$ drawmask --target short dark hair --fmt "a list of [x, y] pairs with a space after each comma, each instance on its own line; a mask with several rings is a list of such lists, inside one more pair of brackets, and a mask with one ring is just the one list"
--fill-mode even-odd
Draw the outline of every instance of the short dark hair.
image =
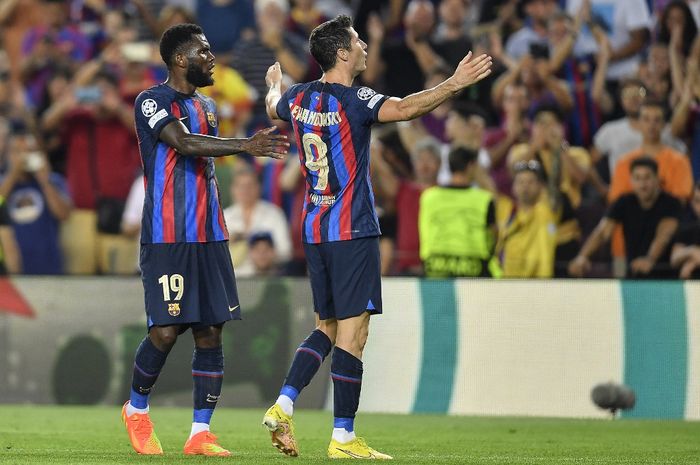
[[349, 30], [353, 25], [352, 19], [346, 15], [340, 15], [335, 18], [321, 24], [312, 30], [309, 40], [310, 50], [311, 54], [324, 72], [330, 70], [335, 66], [337, 58], [337, 50], [341, 49], [350, 50], [351, 46], [351, 35]]
[[485, 120], [487, 120], [486, 114], [480, 107], [475, 104], [471, 102], [465, 101], [461, 101], [454, 104], [450, 110], [456, 113], [457, 115], [466, 120], [473, 116], [477, 116]]
[[478, 157], [478, 153], [476, 150], [464, 147], [458, 147], [451, 150], [448, 156], [449, 166], [451, 172], [462, 172], [466, 170], [469, 165], [476, 162]]
[[532, 121], [535, 121], [541, 113], [549, 113], [553, 114], [559, 123], [564, 123], [564, 115], [559, 106], [552, 104], [540, 104], [535, 110], [532, 117]]
[[658, 163], [652, 158], [648, 156], [643, 156], [638, 158], [637, 158], [631, 162], [630, 167], [630, 173], [632, 173], [636, 168], [641, 167], [645, 167], [649, 169], [656, 175], [658, 175]]
[[194, 35], [203, 35], [204, 33], [201, 27], [195, 24], [189, 23], [184, 24], [179, 24], [171, 27], [164, 32], [160, 40], [160, 54], [162, 59], [168, 68], [172, 65], [172, 60], [175, 54], [181, 51], [184, 45], [189, 43]]

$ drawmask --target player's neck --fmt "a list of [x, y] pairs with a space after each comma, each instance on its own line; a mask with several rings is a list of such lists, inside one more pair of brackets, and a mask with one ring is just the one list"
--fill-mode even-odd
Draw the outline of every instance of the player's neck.
[[332, 84], [339, 84], [343, 85], [347, 87], [351, 87], [355, 77], [337, 68], [334, 68], [324, 73], [320, 79], [321, 82]]
[[169, 73], [168, 77], [164, 83], [178, 92], [188, 95], [192, 94], [196, 91], [196, 87], [184, 78], [180, 78], [170, 73]]

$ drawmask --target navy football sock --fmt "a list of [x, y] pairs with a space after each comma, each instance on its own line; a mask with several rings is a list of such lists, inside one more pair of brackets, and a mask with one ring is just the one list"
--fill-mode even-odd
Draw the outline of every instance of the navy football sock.
[[334, 426], [343, 428], [349, 431], [353, 431], [353, 421], [358, 408], [362, 381], [363, 365], [362, 361], [343, 349], [335, 347], [332, 358], [331, 373], [334, 389]]
[[134, 363], [130, 401], [131, 405], [138, 409], [144, 409], [148, 407], [148, 398], [151, 390], [156, 381], [167, 358], [168, 353], [160, 351], [153, 344], [147, 335], [142, 341], [137, 350]]
[[224, 370], [224, 360], [222, 346], [209, 349], [199, 348], [195, 348], [192, 363], [192, 372], [194, 384], [193, 395], [194, 410], [193, 417], [193, 422], [209, 424], [215, 407], [221, 393]]
[[331, 350], [331, 342], [325, 333], [317, 329], [312, 332], [302, 343], [297, 350], [282, 388], [279, 394], [288, 396], [293, 402], [303, 388], [308, 385]]

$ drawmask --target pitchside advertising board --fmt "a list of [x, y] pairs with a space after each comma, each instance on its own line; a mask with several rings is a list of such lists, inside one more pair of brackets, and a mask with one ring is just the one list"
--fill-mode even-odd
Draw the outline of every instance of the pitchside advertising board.
[[[364, 366], [361, 411], [405, 413], [426, 412], [466, 415], [513, 415], [604, 418], [608, 415], [591, 404], [590, 391], [596, 384], [611, 381], [628, 385], [636, 392], [637, 406], [622, 417], [700, 419], [700, 284], [676, 282], [431, 280], [398, 279], [384, 280], [384, 315], [372, 319]], [[0, 402], [119, 404], [128, 396], [133, 354], [145, 331], [142, 285], [139, 279], [87, 278], [26, 278], [0, 281]], [[226, 371], [221, 406], [263, 407], [274, 400], [298, 343], [313, 329], [310, 288], [305, 279], [275, 279], [238, 281], [244, 321], [227, 324], [224, 336]], [[173, 350], [152, 397], [154, 405], [191, 406], [191, 336], [186, 332]], [[319, 374], [300, 398], [299, 407], [333, 408], [328, 359]]]

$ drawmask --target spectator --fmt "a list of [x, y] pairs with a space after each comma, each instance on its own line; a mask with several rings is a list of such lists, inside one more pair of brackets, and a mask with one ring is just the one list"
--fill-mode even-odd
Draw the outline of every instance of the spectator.
[[43, 0], [43, 14], [44, 24], [28, 30], [23, 40], [22, 51], [24, 57], [21, 74], [23, 83], [27, 89], [28, 102], [33, 109], [41, 106], [46, 84], [56, 69], [65, 67], [72, 69], [91, 58], [93, 52], [88, 38], [74, 25], [69, 20], [68, 3], [62, 0]]
[[244, 277], [268, 277], [279, 276], [281, 272], [272, 236], [267, 232], [259, 232], [251, 235], [248, 241], [249, 255], [251, 266], [249, 273], [247, 268], [243, 268], [236, 270], [237, 276]]
[[7, 154], [7, 171], [0, 181], [0, 197], [5, 198], [7, 210], [10, 216], [21, 256], [23, 273], [48, 275], [63, 274], [63, 259], [59, 244], [59, 230], [61, 222], [66, 220], [70, 214], [71, 206], [64, 179], [52, 170], [46, 155], [40, 151], [36, 139], [24, 128], [16, 127], [10, 138]]
[[[607, 159], [607, 172], [603, 179], [611, 177], [616, 170], [616, 166], [622, 157], [636, 149], [642, 145], [643, 137], [639, 116], [640, 108], [646, 97], [647, 91], [643, 83], [637, 79], [628, 79], [621, 82], [619, 98], [625, 114], [623, 118], [610, 121], [602, 125], [594, 137], [594, 146], [591, 151], [592, 160], [597, 163], [602, 159]], [[677, 148], [681, 148], [683, 144], [672, 136], [671, 127], [667, 125], [663, 128], [661, 136], [663, 145]], [[607, 186], [604, 186], [604, 193], [607, 197]]]
[[429, 277], [455, 277], [459, 276], [480, 277], [496, 277], [501, 274], [494, 256], [497, 234], [494, 203], [491, 195], [488, 191], [472, 186], [478, 155], [475, 150], [460, 147], [452, 150], [449, 156], [451, 174], [451, 185], [443, 187], [435, 186], [427, 189], [421, 194], [419, 217], [420, 256], [424, 263], [425, 275]]
[[581, 202], [581, 187], [587, 176], [590, 169], [590, 157], [585, 149], [578, 147], [571, 147], [564, 138], [564, 129], [562, 116], [556, 107], [543, 106], [537, 110], [532, 126], [531, 143], [515, 145], [507, 158], [511, 171], [519, 161], [537, 160], [542, 167], [546, 184], [545, 194], [553, 205], [554, 210], [559, 212], [557, 228], [557, 247], [555, 253], [555, 276], [563, 276], [566, 271], [566, 263], [573, 258], [579, 247], [581, 232], [576, 214]]
[[396, 214], [396, 234], [395, 259], [391, 272], [401, 275], [417, 275], [421, 274], [422, 269], [419, 251], [420, 244], [418, 230], [419, 208], [421, 195], [424, 190], [437, 184], [437, 176], [440, 165], [442, 148], [438, 141], [429, 136], [420, 140], [412, 147], [411, 160], [414, 175], [409, 179], [399, 177], [385, 158], [390, 152], [379, 150], [374, 152], [373, 167], [373, 176], [377, 179], [372, 183], [380, 192], [387, 202], [393, 203]]
[[[95, 272], [132, 274], [135, 244], [120, 235], [120, 226], [123, 209], [133, 178], [140, 168], [140, 161], [133, 131], [134, 123], [134, 111], [119, 95], [117, 78], [112, 74], [100, 71], [92, 76], [78, 75], [67, 92], [43, 114], [42, 127], [46, 130], [59, 130], [62, 134], [67, 153], [66, 174], [69, 190], [76, 209], [63, 227], [62, 233], [67, 272], [72, 274], [95, 273]], [[75, 237], [81, 237], [81, 241], [75, 241]]]
[[673, 134], [678, 137], [683, 137], [689, 142], [692, 170], [694, 179], [700, 179], [700, 76], [698, 76], [698, 64], [696, 60], [689, 60], [686, 77], [683, 86], [683, 91], [679, 103], [674, 109], [671, 124], [671, 130]]
[[145, 181], [143, 175], [139, 175], [132, 184], [126, 201], [121, 221], [121, 234], [128, 240], [133, 242], [138, 245], [138, 253], [134, 255], [133, 270], [138, 272], [139, 268], [140, 246], [140, 236], [142, 221], [143, 208], [145, 196]]
[[[483, 145], [486, 122], [486, 116], [477, 106], [467, 102], [459, 102], [454, 104], [448, 114], [446, 122], [446, 135], [452, 148], [461, 147], [469, 148], [477, 151], [478, 170], [475, 174], [475, 180], [480, 183], [483, 176], [487, 174], [492, 164], [490, 154]], [[438, 179], [438, 183], [447, 184], [451, 178], [449, 158], [449, 149], [445, 148], [442, 155], [442, 162]]]
[[504, 90], [509, 84], [522, 83], [527, 88], [530, 104], [528, 111], [528, 117], [533, 118], [537, 108], [546, 105], [555, 105], [567, 112], [573, 108], [573, 100], [567, 83], [553, 75], [550, 70], [549, 52], [547, 48], [531, 50], [534, 54], [527, 54], [522, 57], [516, 66], [498, 78], [491, 90], [492, 101], [495, 107], [500, 108], [503, 103]]
[[[592, 21], [598, 24], [607, 32], [611, 47], [610, 65], [608, 69], [607, 80], [616, 83], [621, 79], [635, 75], [641, 59], [641, 54], [648, 42], [651, 23], [648, 5], [645, 0], [617, 0], [613, 2], [606, 0], [568, 0], [566, 6], [567, 12], [572, 15], [576, 14], [584, 1], [590, 1]], [[614, 84], [611, 89], [612, 93], [616, 93]], [[586, 40], [593, 41], [594, 39], [589, 36]]]
[[569, 273], [574, 276], [582, 277], [591, 268], [590, 257], [603, 243], [611, 238], [613, 231], [618, 224], [622, 227], [625, 241], [625, 253], [628, 263], [628, 278], [661, 278], [670, 276], [669, 244], [678, 226], [678, 222], [681, 212], [681, 206], [678, 200], [661, 189], [659, 177], [659, 166], [654, 159], [646, 157], [635, 158], [628, 167], [634, 192], [623, 195], [615, 201], [581, 249], [580, 253], [569, 265]]
[[255, 21], [254, 5], [261, 2], [253, 0], [197, 0], [195, 14], [198, 23], [206, 32], [212, 48], [212, 52], [217, 56], [217, 63], [230, 65], [237, 54], [236, 48], [243, 42], [253, 40], [256, 34], [255, 30], [256, 26]]
[[666, 5], [658, 25], [658, 35], [657, 39], [659, 43], [669, 46], [673, 45], [672, 50], [680, 53], [686, 59], [689, 55], [694, 41], [697, 36], [698, 29], [689, 6], [687, 2], [682, 0], [674, 0]]
[[291, 257], [291, 244], [289, 228], [286, 217], [280, 208], [269, 202], [260, 199], [260, 184], [257, 174], [249, 169], [241, 169], [234, 174], [231, 190], [234, 204], [223, 211], [225, 221], [228, 228], [233, 261], [237, 272], [247, 272], [252, 270], [248, 247], [248, 242], [253, 233], [264, 232], [271, 234], [279, 263], [286, 263]]
[[435, 13], [433, 4], [427, 0], [411, 0], [407, 6], [403, 21], [405, 30], [403, 37], [390, 37], [385, 39], [385, 28], [377, 15], [372, 15], [367, 25], [368, 31], [367, 67], [362, 76], [363, 81], [376, 88], [383, 76], [383, 88], [387, 95], [402, 97], [422, 90], [425, 80], [425, 76], [443, 63], [430, 41], [435, 25]]
[[674, 150], [663, 142], [661, 135], [666, 123], [665, 116], [665, 105], [658, 101], [649, 100], [642, 103], [640, 110], [639, 126], [642, 134], [642, 142], [640, 146], [622, 157], [618, 163], [613, 175], [608, 198], [611, 203], [623, 194], [632, 191], [631, 174], [629, 167], [635, 159], [645, 156], [654, 159], [658, 165], [658, 175], [661, 188], [684, 203], [691, 197], [693, 186], [693, 181], [690, 163], [687, 156]]
[[305, 41], [309, 38], [312, 30], [317, 26], [331, 18], [327, 16], [318, 8], [316, 0], [294, 0], [287, 25], [287, 29], [291, 32], [299, 36], [299, 38]]
[[466, 27], [469, 7], [468, 2], [461, 0], [442, 0], [439, 5], [438, 12], [439, 22], [432, 41], [435, 51], [444, 61], [446, 65], [454, 70], [464, 57], [466, 50], [473, 50], [473, 44]]
[[252, 111], [253, 117], [249, 127], [249, 132], [261, 127], [270, 125], [265, 109], [264, 97], [268, 91], [265, 81], [266, 72], [271, 63], [278, 61], [287, 74], [295, 81], [300, 81], [306, 76], [309, 61], [306, 43], [295, 35], [286, 33], [285, 29], [289, 16], [289, 5], [287, 0], [255, 0], [255, 15], [259, 33], [249, 38], [243, 37], [234, 48], [232, 65], [255, 90], [257, 97]]
[[515, 60], [519, 60], [526, 55], [531, 54], [531, 45], [535, 44], [545, 48], [549, 48], [547, 33], [547, 23], [558, 8], [556, 0], [523, 0], [524, 10], [526, 17], [526, 22], [524, 26], [509, 37], [506, 43], [505, 50], [508, 56]]
[[518, 162], [514, 167], [513, 191], [515, 203], [509, 201], [503, 218], [499, 218], [499, 229], [501, 236], [499, 247], [502, 258], [503, 276], [511, 278], [549, 278], [553, 276], [556, 244], [556, 214], [547, 198], [542, 198], [544, 176], [539, 162], [531, 160]]
[[674, 238], [671, 253], [671, 264], [674, 268], [679, 269], [679, 277], [682, 279], [696, 279], [700, 278], [700, 183], [696, 183], [690, 205], [694, 216], [693, 221], [685, 224], [681, 224], [677, 233]]
[[484, 146], [489, 152], [492, 164], [490, 172], [496, 186], [497, 191], [502, 194], [510, 195], [512, 182], [510, 172], [506, 162], [507, 155], [514, 145], [525, 143], [529, 140], [530, 124], [526, 116], [526, 112], [529, 105], [527, 89], [522, 83], [512, 83], [505, 87], [502, 110], [502, 123], [497, 127], [487, 129], [485, 133]]
[[[596, 42], [587, 46], [585, 41], [577, 40], [585, 17], [589, 15], [589, 11], [579, 11], [575, 19], [562, 12], [555, 14], [548, 22], [549, 39], [551, 55], [549, 61], [550, 71], [565, 82], [571, 91], [573, 98], [573, 108], [568, 118], [567, 133], [573, 145], [590, 147], [593, 136], [601, 124], [602, 114], [610, 113], [613, 109], [614, 103], [605, 89], [605, 78], [610, 58], [610, 43], [604, 31], [599, 27], [592, 25], [594, 37], [598, 46], [598, 53], [595, 49]], [[589, 2], [584, 2], [581, 8], [590, 7]]]
[[563, 118], [558, 108], [550, 106], [542, 106], [536, 111], [533, 121], [531, 139], [530, 143], [516, 145], [512, 148], [507, 160], [511, 170], [518, 161], [536, 160], [542, 165], [547, 182], [548, 192], [556, 198], [560, 196], [557, 192], [567, 196], [570, 200], [573, 207], [577, 209], [581, 200], [581, 187], [586, 178], [590, 165], [590, 157], [585, 149], [578, 147], [570, 147], [564, 136]]
[[0, 276], [8, 274], [16, 274], [22, 271], [21, 257], [9, 215], [3, 197], [0, 195]]

